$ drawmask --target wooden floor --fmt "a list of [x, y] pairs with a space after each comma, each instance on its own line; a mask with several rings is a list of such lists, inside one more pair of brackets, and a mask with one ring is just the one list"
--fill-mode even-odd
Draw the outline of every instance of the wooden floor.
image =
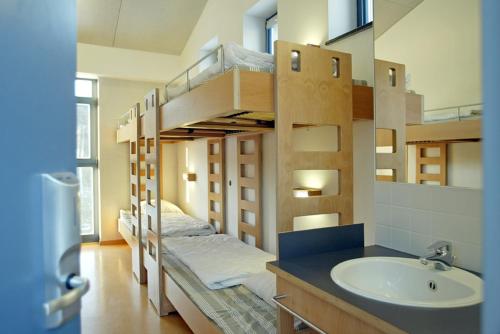
[[130, 249], [127, 245], [107, 246], [98, 246], [96, 243], [82, 246], [81, 257], [81, 273], [83, 277], [88, 277], [91, 282], [91, 289], [83, 299], [82, 312], [82, 334], [119, 333], [146, 333], [150, 334], [157, 333], [170, 333], [175, 334], [192, 333], [184, 322], [177, 314], [161, 318], [157, 316], [153, 308], [147, 300], [147, 287], [139, 285], [132, 276], [131, 265]]

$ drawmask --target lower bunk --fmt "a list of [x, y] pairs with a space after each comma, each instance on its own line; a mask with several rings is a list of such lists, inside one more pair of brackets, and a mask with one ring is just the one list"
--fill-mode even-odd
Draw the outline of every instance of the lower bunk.
[[[265, 334], [270, 333], [276, 333], [277, 315], [276, 307], [270, 300], [276, 291], [274, 274], [265, 271], [265, 262], [272, 259], [265, 256], [272, 256], [242, 242], [233, 237], [221, 234], [208, 236], [193, 236], [185, 238], [161, 237], [164, 244], [162, 258], [164, 289], [163, 293], [172, 306], [182, 317], [194, 333], [224, 333], [228, 334], [247, 333]], [[212, 272], [218, 273], [217, 280], [233, 286], [225, 287], [218, 283], [209, 283], [204, 275], [200, 276], [173, 253], [180, 254], [191, 254], [190, 258], [194, 260], [198, 274], [204, 266], [212, 268]], [[124, 215], [119, 220], [119, 231], [133, 250], [138, 244], [131, 221]], [[148, 262], [154, 267], [154, 261], [148, 253], [146, 247], [142, 247], [144, 271], [148, 269]], [[297, 332], [303, 333], [310, 331], [298, 322], [296, 326]], [[251, 275], [246, 271], [245, 266], [254, 268]], [[256, 251], [261, 253], [259, 257], [251, 255]], [[257, 273], [256, 267], [262, 267], [262, 273]], [[185, 242], [173, 242], [184, 238]], [[234, 274], [240, 272], [244, 275]]]
[[171, 253], [164, 253], [163, 258], [165, 289], [165, 295], [194, 333], [224, 333], [228, 334], [247, 333], [276, 333], [276, 309], [251, 291], [243, 285], [214, 290], [207, 288], [192, 271]]

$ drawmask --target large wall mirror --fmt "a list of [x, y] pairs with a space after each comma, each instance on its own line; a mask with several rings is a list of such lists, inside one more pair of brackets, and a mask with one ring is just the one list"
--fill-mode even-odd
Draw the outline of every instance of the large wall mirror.
[[376, 130], [376, 176], [378, 181], [399, 182], [473, 188], [482, 188], [481, 138], [482, 102], [481, 89], [480, 0], [374, 0], [374, 7]]

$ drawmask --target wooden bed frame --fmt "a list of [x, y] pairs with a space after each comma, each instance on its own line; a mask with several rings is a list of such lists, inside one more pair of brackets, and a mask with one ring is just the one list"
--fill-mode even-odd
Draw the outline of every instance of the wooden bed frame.
[[[139, 115], [138, 106], [130, 111], [131, 121], [117, 131], [117, 142], [144, 143], [146, 209], [147, 221], [141, 222], [140, 198], [132, 200], [132, 210], [137, 202], [137, 227], [134, 236], [123, 223], [118, 225], [120, 231], [132, 248], [141, 232], [141, 223], [147, 224], [147, 244], [143, 251], [132, 250], [143, 255], [143, 264], [137, 264], [147, 270], [148, 297], [161, 317], [177, 310], [195, 333], [221, 333], [214, 322], [205, 316], [170, 277], [162, 266], [161, 237], [155, 232], [161, 230], [161, 177], [161, 144], [208, 137], [209, 220], [223, 232], [225, 228], [224, 205], [225, 200], [224, 177], [224, 136], [238, 134], [238, 204], [239, 212], [238, 235], [241, 240], [254, 239], [256, 247], [262, 247], [261, 191], [262, 133], [275, 130], [277, 139], [277, 233], [293, 230], [293, 217], [308, 215], [338, 213], [340, 224], [353, 224], [353, 182], [352, 131], [353, 119], [373, 119], [373, 90], [369, 87], [352, 85], [351, 55], [310, 46], [304, 46], [281, 41], [275, 43], [275, 74], [232, 69], [163, 105], [159, 105], [159, 91], [155, 89], [146, 95], [144, 116]], [[298, 170], [325, 170], [339, 170], [340, 193], [336, 195], [293, 198], [293, 171]], [[292, 146], [292, 131], [296, 126], [338, 126], [340, 143], [338, 152], [295, 152]], [[136, 173], [131, 173], [136, 189], [142, 189], [140, 168], [135, 168]], [[255, 174], [250, 177], [243, 172], [241, 166], [254, 165]], [[299, 54], [300, 67], [292, 68], [291, 53]], [[244, 142], [253, 142], [253, 150], [249, 153], [243, 148]], [[255, 217], [251, 222], [241, 212], [248, 211]], [[245, 193], [248, 188], [256, 195], [250, 200]], [[220, 165], [218, 174], [209, 165], [215, 163]], [[212, 202], [219, 202], [219, 212], [214, 212]], [[219, 183], [220, 192], [215, 193], [212, 183]], [[131, 161], [141, 161], [140, 149], [133, 153], [140, 156]], [[218, 153], [212, 150], [213, 145], [219, 145]], [[140, 278], [142, 268], [136, 268]], [[152, 199], [158, 199], [153, 206]]]

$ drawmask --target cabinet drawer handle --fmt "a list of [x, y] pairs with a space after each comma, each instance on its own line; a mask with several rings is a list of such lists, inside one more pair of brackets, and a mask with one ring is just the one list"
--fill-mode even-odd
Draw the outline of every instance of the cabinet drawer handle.
[[284, 294], [280, 295], [279, 295], [272, 297], [273, 302], [279, 307], [283, 309], [304, 323], [309, 327], [321, 334], [327, 334], [327, 333], [299, 315], [288, 307], [282, 304], [279, 300], [284, 299], [288, 297], [288, 295]]

